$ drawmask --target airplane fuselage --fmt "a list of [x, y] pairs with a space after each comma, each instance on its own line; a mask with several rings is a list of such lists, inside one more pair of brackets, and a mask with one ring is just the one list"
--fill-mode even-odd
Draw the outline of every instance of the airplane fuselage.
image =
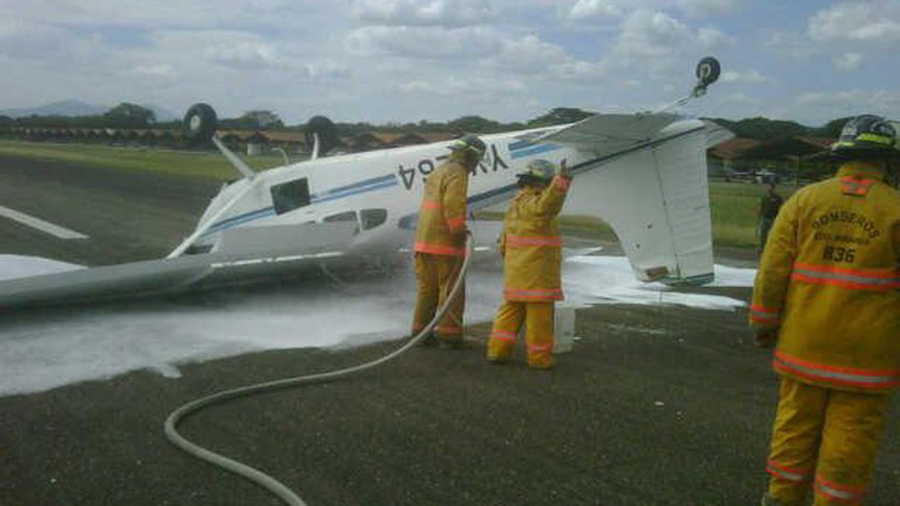
[[[354, 220], [359, 228], [351, 248], [395, 249], [408, 245], [410, 232], [415, 229], [415, 221], [425, 181], [430, 173], [448, 158], [451, 141], [440, 143], [315, 159], [264, 171], [249, 179], [242, 179], [225, 187], [213, 200], [197, 227], [209, 226], [195, 244], [211, 246], [222, 232], [237, 227], [255, 227]], [[533, 158], [543, 158], [557, 163], [566, 158], [571, 167], [586, 162], [591, 156], [561, 145], [532, 143], [528, 140], [562, 127], [552, 127], [482, 137], [488, 148], [483, 160], [469, 174], [469, 210], [476, 210], [502, 200], [514, 187], [516, 174]], [[207, 222], [225, 206], [230, 204], [230, 209], [216, 217], [211, 224]], [[240, 193], [244, 194], [234, 202], [229, 202]]]
[[[358, 229], [349, 251], [390, 252], [409, 246], [425, 181], [430, 173], [448, 157], [451, 141], [439, 143], [314, 159], [264, 171], [226, 186], [212, 202], [198, 224], [198, 228], [207, 228], [194, 243], [202, 251], [210, 250], [224, 231], [239, 227], [255, 227], [348, 221], [357, 223]], [[592, 153], [559, 144], [532, 141], [537, 138], [567, 127], [567, 125], [482, 136], [488, 148], [483, 160], [470, 172], [468, 198], [470, 212], [507, 200], [515, 191], [516, 173], [521, 172], [529, 161], [541, 157], [557, 164], [564, 159], [575, 172], [617, 157], [627, 156], [633, 149], [599, 158]], [[698, 120], [683, 120], [666, 127], [644, 145], [659, 144], [682, 133], [704, 127]]]

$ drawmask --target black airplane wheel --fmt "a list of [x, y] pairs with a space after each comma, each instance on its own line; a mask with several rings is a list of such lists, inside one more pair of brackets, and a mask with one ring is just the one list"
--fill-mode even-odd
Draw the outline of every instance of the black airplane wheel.
[[186, 113], [183, 122], [183, 129], [185, 137], [188, 141], [194, 144], [202, 144], [207, 142], [211, 139], [215, 132], [217, 127], [217, 116], [213, 108], [207, 104], [203, 103], [198, 103], [191, 106]]
[[696, 68], [696, 75], [700, 85], [704, 86], [704, 87], [716, 82], [720, 74], [720, 64], [716, 58], [712, 57], [705, 57], [700, 60]]

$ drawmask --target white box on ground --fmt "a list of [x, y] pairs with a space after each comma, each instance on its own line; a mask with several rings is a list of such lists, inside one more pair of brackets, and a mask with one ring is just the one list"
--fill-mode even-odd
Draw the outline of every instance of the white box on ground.
[[552, 353], [557, 354], [571, 352], [574, 344], [575, 338], [574, 334], [575, 328], [575, 308], [567, 305], [560, 305], [555, 308], [554, 317], [554, 333], [555, 335]]

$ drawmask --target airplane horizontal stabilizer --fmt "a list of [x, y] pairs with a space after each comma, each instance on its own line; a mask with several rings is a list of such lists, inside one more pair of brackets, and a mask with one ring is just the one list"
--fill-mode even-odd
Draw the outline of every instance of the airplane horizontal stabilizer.
[[585, 170], [575, 177], [563, 213], [599, 216], [613, 228], [638, 278], [645, 281], [657, 280], [672, 283], [704, 283], [712, 280], [713, 272], [712, 244], [706, 163], [707, 132], [698, 121], [698, 127], [605, 163], [598, 168]]
[[735, 134], [726, 128], [718, 124], [711, 120], [703, 119], [702, 121], [706, 127], [707, 138], [706, 143], [706, 148], [710, 149], [721, 143], [733, 138]]

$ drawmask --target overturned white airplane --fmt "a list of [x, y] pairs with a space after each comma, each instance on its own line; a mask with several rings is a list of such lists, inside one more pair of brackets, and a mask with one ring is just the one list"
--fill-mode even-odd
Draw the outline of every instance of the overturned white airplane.
[[[207, 208], [193, 233], [166, 258], [9, 280], [0, 282], [0, 308], [165, 293], [318, 266], [325, 262], [394, 256], [411, 244], [425, 177], [448, 155], [452, 141], [349, 155], [318, 156], [328, 150], [329, 130], [312, 125], [307, 134], [314, 144], [312, 159], [254, 173], [215, 136], [215, 112], [203, 103], [190, 108], [184, 120], [188, 136], [200, 141], [211, 139], [244, 177], [223, 187]], [[515, 195], [515, 174], [535, 157], [557, 162], [566, 159], [575, 179], [563, 213], [596, 216], [612, 226], [639, 280], [678, 283], [704, 283], [713, 279], [713, 259], [705, 150], [732, 135], [714, 123], [665, 113], [599, 114], [573, 124], [482, 136], [489, 150], [469, 178], [469, 213], [499, 205]], [[703, 94], [719, 75], [719, 62], [709, 57], [699, 61], [696, 72], [698, 80], [690, 94], [674, 103], [675, 107]]]

